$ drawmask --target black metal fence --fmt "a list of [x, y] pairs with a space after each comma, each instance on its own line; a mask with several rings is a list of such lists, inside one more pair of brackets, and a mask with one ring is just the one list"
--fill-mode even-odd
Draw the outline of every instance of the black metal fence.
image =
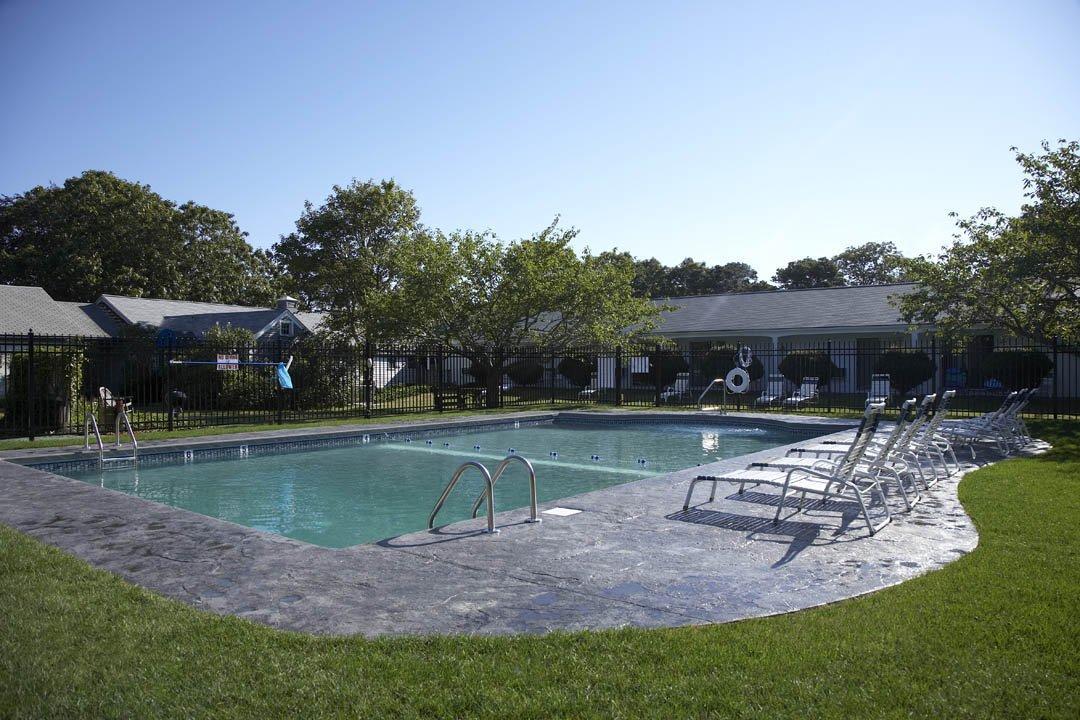
[[[1006, 341], [985, 334], [946, 344], [931, 336], [917, 342], [868, 338], [788, 344], [731, 343], [639, 348], [508, 349], [490, 353], [501, 372], [447, 347], [328, 346], [305, 340], [285, 345], [215, 346], [197, 342], [179, 344], [140, 339], [99, 339], [0, 335], [0, 435], [25, 437], [82, 432], [86, 412], [94, 411], [104, 431], [112, 428], [111, 408], [101, 400], [103, 389], [132, 403], [129, 415], [136, 430], [293, 422], [491, 408], [603, 406], [688, 408], [704, 406], [736, 411], [823, 413], [852, 412], [863, 409], [875, 374], [889, 374], [888, 392], [893, 401], [938, 389], [957, 389], [954, 413], [967, 416], [993, 409], [1009, 390], [1034, 386], [1041, 388], [1027, 411], [1036, 416], [1080, 418], [1080, 348]], [[719, 381], [739, 365], [750, 379], [744, 392], [731, 392]], [[293, 390], [281, 390], [277, 384], [275, 364], [289, 359]], [[802, 389], [802, 399], [790, 400]]]

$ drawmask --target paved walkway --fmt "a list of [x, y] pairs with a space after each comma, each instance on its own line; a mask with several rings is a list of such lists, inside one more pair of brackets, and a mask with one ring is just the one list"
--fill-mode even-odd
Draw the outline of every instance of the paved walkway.
[[[773, 525], [777, 495], [771, 491], [726, 492], [714, 502], [681, 511], [688, 480], [700, 473], [713, 474], [785, 452], [778, 449], [621, 485], [550, 503], [583, 511], [568, 517], [545, 516], [542, 525], [525, 524], [526, 509], [498, 513], [499, 535], [479, 534], [480, 520], [340, 550], [314, 546], [9, 463], [0, 461], [0, 521], [156, 592], [211, 612], [233, 614], [280, 628], [322, 634], [530, 633], [629, 626], [652, 627], [719, 622], [796, 610], [880, 589], [939, 567], [973, 550], [978, 536], [956, 497], [957, 477], [941, 483], [910, 513], [901, 514], [879, 534], [870, 538], [850, 502], [811, 503], [806, 512]], [[792, 418], [806, 427], [807, 417]]]

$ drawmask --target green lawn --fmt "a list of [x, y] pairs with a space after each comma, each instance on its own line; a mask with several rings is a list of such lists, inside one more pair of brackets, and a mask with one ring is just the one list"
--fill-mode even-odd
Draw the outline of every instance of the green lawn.
[[5, 528], [0, 529], [0, 717], [466, 717], [913, 717], [1080, 717], [1080, 499], [1080, 424], [1039, 424], [1035, 430], [1058, 446], [1048, 457], [1008, 461], [966, 477], [960, 495], [982, 534], [978, 550], [939, 571], [873, 595], [791, 615], [716, 626], [667, 630], [629, 630], [514, 638], [320, 639], [275, 631], [237, 619], [212, 616], [153, 595]]

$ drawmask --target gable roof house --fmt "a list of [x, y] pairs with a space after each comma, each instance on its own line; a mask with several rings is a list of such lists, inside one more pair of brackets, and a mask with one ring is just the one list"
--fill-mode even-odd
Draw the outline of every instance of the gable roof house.
[[296, 299], [285, 297], [278, 300], [276, 307], [270, 308], [132, 297], [104, 294], [92, 303], [82, 303], [55, 301], [40, 287], [0, 285], [0, 334], [25, 335], [31, 330], [39, 337], [81, 336], [95, 338], [118, 337], [129, 327], [143, 327], [180, 337], [201, 337], [214, 325], [230, 325], [250, 330], [258, 342], [266, 342], [280, 338], [288, 343], [318, 329], [325, 317], [323, 313], [298, 312]]

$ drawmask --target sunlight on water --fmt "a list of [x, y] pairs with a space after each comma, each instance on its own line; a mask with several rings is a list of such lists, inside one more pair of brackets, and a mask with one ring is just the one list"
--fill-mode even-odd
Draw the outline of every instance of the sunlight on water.
[[[411, 440], [377, 441], [362, 445], [237, 459], [196, 461], [191, 463], [75, 473], [71, 477], [151, 500], [328, 547], [345, 547], [424, 529], [431, 508], [458, 464], [476, 458], [491, 468], [512, 450], [528, 458], [537, 470], [540, 501], [549, 501], [791, 442], [792, 437], [782, 431], [678, 425], [636, 425], [558, 424], [475, 432]], [[477, 471], [464, 475], [439, 517], [440, 525], [466, 518], [484, 483]], [[496, 491], [497, 511], [527, 506], [528, 488], [525, 469], [515, 465], [505, 474]]]

